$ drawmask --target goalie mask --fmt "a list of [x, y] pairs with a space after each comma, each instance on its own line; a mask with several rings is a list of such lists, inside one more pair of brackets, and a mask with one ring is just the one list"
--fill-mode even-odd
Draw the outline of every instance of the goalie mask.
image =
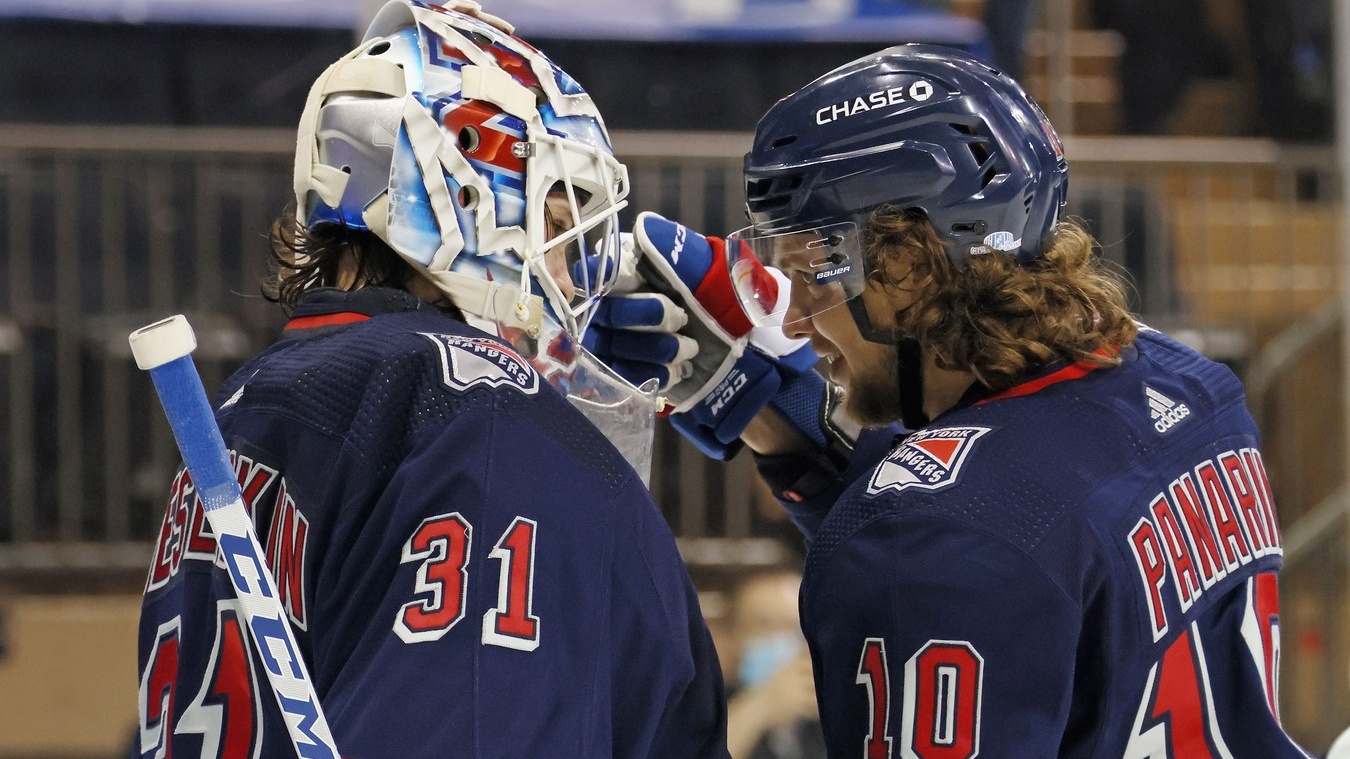
[[[378, 13], [360, 46], [329, 68], [314, 84], [301, 120], [295, 166], [295, 189], [299, 221], [309, 227], [330, 222], [372, 232], [431, 279], [465, 315], [541, 338], [541, 319], [546, 313], [575, 340], [584, 330], [614, 267], [609, 257], [619, 251], [617, 215], [629, 190], [626, 169], [614, 156], [604, 124], [592, 100], [573, 79], [528, 44], [483, 20], [415, 0], [394, 0]], [[592, 282], [575, 262], [585, 255], [601, 258]]]
[[506, 339], [610, 438], [645, 479], [649, 470], [655, 399], [621, 379], [583, 349], [579, 341], [613, 276], [621, 249], [617, 216], [628, 192], [627, 170], [615, 157], [599, 111], [579, 85], [532, 46], [487, 20], [415, 0], [392, 0], [376, 15], [361, 44], [333, 65], [313, 84], [300, 122], [294, 176], [298, 221], [309, 228], [332, 223], [372, 232], [435, 284], [473, 325]]

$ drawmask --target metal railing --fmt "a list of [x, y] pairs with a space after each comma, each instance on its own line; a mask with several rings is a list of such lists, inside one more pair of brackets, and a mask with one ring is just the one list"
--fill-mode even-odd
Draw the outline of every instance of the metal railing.
[[1264, 344], [1252, 358], [1245, 379], [1250, 406], [1264, 435], [1263, 447], [1278, 489], [1284, 542], [1284, 567], [1281, 574], [1281, 637], [1286, 650], [1282, 709], [1286, 725], [1312, 746], [1325, 746], [1343, 729], [1350, 706], [1345, 674], [1350, 666], [1350, 600], [1347, 596], [1347, 561], [1350, 530], [1350, 489], [1338, 469], [1344, 459], [1345, 429], [1338, 421], [1345, 418], [1336, 384], [1343, 382], [1341, 346], [1343, 323], [1341, 304], [1332, 300]]
[[[272, 130], [128, 129], [0, 126], [0, 577], [141, 576], [178, 457], [147, 382], [135, 371], [124, 340], [129, 330], [172, 312], [188, 312], [202, 340], [197, 356], [209, 389], [277, 334], [282, 314], [257, 295], [266, 260], [264, 230], [289, 197], [292, 135]], [[1247, 373], [1290, 550], [1285, 586], [1286, 720], [1309, 745], [1324, 745], [1350, 711], [1344, 677], [1349, 656], [1344, 535], [1341, 415], [1322, 401], [1341, 397], [1337, 322], [1318, 309], [1334, 299], [1342, 259], [1338, 185], [1329, 152], [1286, 149], [1262, 140], [1079, 139], [1066, 141], [1073, 172], [1069, 205], [1103, 244], [1103, 254], [1133, 277], [1135, 306], [1146, 319]], [[691, 563], [703, 567], [772, 563], [784, 558], [786, 527], [756, 485], [748, 455], [723, 466], [706, 460], [664, 425], [658, 438], [652, 488]], [[631, 208], [660, 212], [710, 233], [742, 226], [740, 165], [747, 134], [621, 134], [614, 141], [632, 176]]]
[[[142, 563], [135, 548], [152, 537], [176, 454], [145, 382], [135, 374], [124, 341], [129, 329], [174, 311], [188, 312], [202, 337], [198, 358], [209, 387], [276, 335], [281, 313], [256, 295], [266, 262], [265, 228], [289, 197], [292, 136], [277, 130], [42, 127], [0, 126], [0, 528], [0, 569]], [[1133, 275], [1138, 310], [1214, 354], [1240, 364], [1253, 345], [1329, 298], [1338, 260], [1326, 240], [1321, 258], [1264, 243], [1274, 219], [1307, 226], [1309, 236], [1335, 222], [1335, 182], [1326, 155], [1285, 150], [1264, 140], [1079, 139], [1066, 145], [1073, 167], [1071, 206], [1103, 243], [1103, 254]], [[619, 133], [614, 144], [632, 172], [631, 209], [654, 210], [709, 232], [724, 232], [743, 225], [740, 165], [748, 134]], [[667, 430], [658, 441], [653, 491], [682, 539], [751, 538], [773, 531], [771, 510], [758, 508], [748, 456], [739, 457], [729, 468], [711, 464]]]
[[57, 568], [141, 563], [161, 504], [164, 477], [177, 457], [166, 427], [153, 414], [155, 403], [131, 362], [124, 335], [136, 325], [179, 309], [195, 314], [203, 329], [203, 367], [208, 384], [218, 384], [228, 370], [257, 348], [277, 318], [255, 294], [264, 269], [258, 241], [289, 183], [282, 145], [274, 135], [212, 130], [195, 131], [10, 128], [0, 138], [0, 331], [5, 337], [0, 373], [0, 568]]

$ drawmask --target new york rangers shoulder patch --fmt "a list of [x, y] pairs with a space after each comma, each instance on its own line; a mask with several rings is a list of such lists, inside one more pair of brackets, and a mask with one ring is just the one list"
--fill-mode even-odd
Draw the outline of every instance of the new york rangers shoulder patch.
[[957, 482], [963, 465], [980, 438], [993, 430], [987, 427], [963, 426], [923, 430], [912, 434], [880, 464], [873, 474], [867, 490], [869, 495], [876, 495], [888, 490], [901, 491], [911, 488], [933, 491], [940, 490]]
[[440, 351], [443, 381], [448, 387], [462, 392], [479, 385], [491, 388], [508, 387], [526, 394], [538, 392], [539, 378], [532, 366], [516, 351], [493, 339], [430, 333], [419, 333], [431, 340]]

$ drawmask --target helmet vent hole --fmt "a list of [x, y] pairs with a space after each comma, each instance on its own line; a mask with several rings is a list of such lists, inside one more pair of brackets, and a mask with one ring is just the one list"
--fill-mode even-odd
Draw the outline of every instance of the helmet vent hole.
[[773, 141], [770, 146], [771, 150], [789, 145], [797, 141], [798, 137], [797, 135], [788, 135], [779, 138]]
[[460, 206], [467, 211], [471, 211], [475, 209], [479, 200], [479, 194], [476, 188], [467, 186], [461, 187], [457, 195], [457, 199]]
[[339, 168], [344, 173], [349, 175], [353, 172], [351, 166], [348, 165], [344, 165]]
[[548, 97], [546, 92], [539, 86], [530, 87], [531, 92], [534, 94], [536, 102], [536, 107], [542, 107], [548, 104]]
[[367, 55], [374, 56], [382, 55], [390, 50], [391, 46], [388, 41], [381, 41], [367, 50]]
[[472, 126], [464, 126], [459, 130], [458, 137], [458, 145], [461, 150], [465, 152], [473, 152], [477, 150], [481, 143], [481, 137], [477, 129]]
[[983, 175], [981, 183], [981, 188], [987, 188], [999, 175], [995, 167], [990, 167]]
[[799, 174], [791, 177], [786, 180], [786, 186], [784, 189], [789, 191], [798, 189], [802, 186], [805, 180], [804, 175]]
[[981, 141], [977, 142], [968, 143], [969, 149], [976, 162], [977, 165], [983, 165], [988, 158], [990, 157], [991, 153], [986, 142]]
[[493, 40], [485, 34], [476, 31], [470, 32], [473, 42], [481, 48], [485, 49], [492, 46]]

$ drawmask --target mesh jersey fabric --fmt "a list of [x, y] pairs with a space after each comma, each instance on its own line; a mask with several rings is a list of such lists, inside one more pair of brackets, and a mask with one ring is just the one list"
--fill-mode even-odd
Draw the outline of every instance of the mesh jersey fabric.
[[821, 523], [809, 550], [801, 594], [802, 623], [811, 649], [830, 755], [850, 755], [887, 746], [904, 756], [1084, 757], [1305, 757], [1282, 731], [1277, 717], [1278, 608], [1274, 578], [1283, 554], [1254, 424], [1246, 410], [1241, 385], [1231, 372], [1152, 330], [1144, 330], [1119, 367], [1089, 371], [1059, 367], [1027, 388], [959, 406], [907, 438], [843, 494]]
[[[234, 374], [218, 392], [217, 413], [297, 638], [340, 749], [347, 757], [520, 756], [725, 757], [725, 715], [720, 670], [691, 584], [667, 526], [638, 478], [615, 449], [511, 348], [399, 291], [370, 288], [352, 293], [318, 290], [301, 302], [284, 337]], [[294, 755], [250, 640], [239, 634], [228, 581], [214, 564], [209, 528], [203, 530], [190, 483], [180, 471], [170, 500], [145, 595], [140, 632], [143, 722], [139, 747], [147, 758], [169, 746], [176, 753], [277, 757]]]

